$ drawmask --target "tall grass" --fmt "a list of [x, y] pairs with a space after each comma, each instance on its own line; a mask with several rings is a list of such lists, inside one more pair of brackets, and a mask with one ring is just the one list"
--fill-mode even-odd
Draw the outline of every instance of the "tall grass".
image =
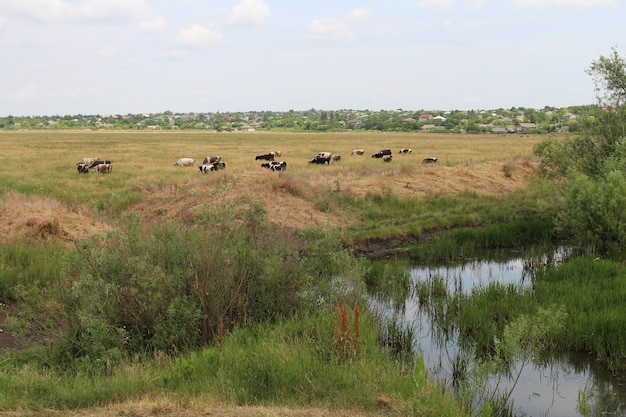
[[63, 259], [67, 258], [69, 254], [68, 249], [60, 244], [31, 241], [17, 240], [0, 245], [0, 302], [15, 301], [18, 297], [20, 291], [24, 291], [30, 288], [39, 288], [57, 285], [64, 274]]
[[530, 245], [542, 245], [549, 244], [555, 240], [556, 236], [553, 230], [553, 224], [549, 221], [527, 219], [479, 227], [456, 229], [445, 233], [440, 237], [435, 239], [430, 243], [415, 245], [407, 251], [410, 258], [422, 262], [435, 262], [461, 260], [472, 257], [488, 249], [490, 250], [506, 248], [520, 248]]
[[545, 304], [555, 303], [564, 307], [568, 315], [566, 336], [560, 340], [560, 348], [582, 352], [592, 352], [597, 359], [605, 363], [613, 370], [623, 370], [626, 365], [626, 318], [623, 306], [626, 299], [626, 267], [622, 264], [606, 260], [598, 260], [587, 257], [571, 258], [556, 268], [542, 268], [536, 274], [533, 281], [538, 302]]
[[[426, 382], [423, 372], [401, 372], [397, 363], [379, 349], [376, 329], [369, 318], [365, 317], [359, 323], [359, 346], [357, 354], [347, 362], [338, 354], [334, 340], [336, 313], [331, 307], [310, 315], [299, 315], [273, 325], [261, 324], [245, 329], [237, 329], [225, 338], [221, 349], [216, 346], [190, 352], [173, 360], [158, 357], [148, 365], [130, 364], [118, 367], [116, 371], [108, 375], [96, 374], [65, 374], [48, 369], [25, 365], [14, 357], [6, 357], [0, 364], [1, 410], [22, 410], [65, 409], [90, 407], [133, 398], [154, 397], [164, 393], [183, 402], [196, 397], [210, 398], [215, 402], [242, 405], [274, 405], [278, 403], [288, 407], [322, 406], [326, 408], [363, 410], [367, 412], [381, 413], [459, 416], [463, 414], [448, 398]], [[348, 310], [349, 320], [353, 322], [352, 305]]]

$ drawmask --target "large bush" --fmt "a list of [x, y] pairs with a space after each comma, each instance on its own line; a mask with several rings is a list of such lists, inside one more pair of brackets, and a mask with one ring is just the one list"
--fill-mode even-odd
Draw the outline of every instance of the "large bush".
[[312, 236], [305, 240], [288, 231], [274, 229], [259, 219], [238, 224], [214, 216], [208, 223], [188, 227], [176, 222], [165, 222], [150, 230], [144, 228], [139, 217], [130, 215], [124, 218], [119, 232], [109, 233], [80, 247], [74, 264], [77, 276], [66, 302], [71, 336], [68, 353], [73, 357], [93, 358], [115, 360], [130, 353], [152, 351], [177, 352], [218, 342], [224, 333], [235, 327], [241, 327], [260, 322], [272, 322], [315, 304], [319, 299], [313, 300], [311, 288], [329, 280], [348, 265], [345, 261], [348, 257], [340, 248], [338, 239], [326, 235]]

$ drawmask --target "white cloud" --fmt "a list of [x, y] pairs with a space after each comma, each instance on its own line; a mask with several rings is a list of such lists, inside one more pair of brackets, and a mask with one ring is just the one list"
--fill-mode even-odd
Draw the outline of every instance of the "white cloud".
[[513, 0], [511, 5], [519, 7], [544, 7], [548, 8], [555, 7], [566, 7], [589, 8], [601, 6], [613, 6], [617, 5], [617, 0]]
[[203, 26], [198, 24], [195, 24], [190, 27], [179, 32], [175, 42], [183, 45], [194, 46], [198, 47], [209, 46], [219, 43], [223, 37], [220, 32], [212, 31]]
[[269, 6], [262, 0], [244, 0], [232, 9], [229, 23], [234, 24], [261, 24], [270, 14]]
[[356, 37], [348, 22], [353, 22], [364, 21], [370, 18], [372, 13], [369, 9], [363, 8], [355, 8], [343, 18], [327, 17], [320, 19], [313, 20], [309, 25], [309, 34], [308, 38], [311, 39], [349, 43], [355, 41]]
[[39, 92], [38, 86], [34, 83], [30, 83], [23, 85], [20, 89], [13, 93], [9, 95], [9, 99], [20, 101], [24, 100], [28, 100], [38, 96]]
[[348, 15], [348, 19], [353, 20], [362, 20], [367, 19], [371, 16], [371, 12], [369, 9], [363, 8], [359, 8], [352, 10]]
[[437, 10], [443, 10], [450, 9], [454, 4], [454, 0], [421, 0], [418, 4], [419, 7]]
[[312, 21], [309, 26], [310, 33], [309, 38], [311, 39], [332, 41], [345, 42], [352, 42], [356, 39], [352, 32], [342, 20], [335, 18], [324, 18]]

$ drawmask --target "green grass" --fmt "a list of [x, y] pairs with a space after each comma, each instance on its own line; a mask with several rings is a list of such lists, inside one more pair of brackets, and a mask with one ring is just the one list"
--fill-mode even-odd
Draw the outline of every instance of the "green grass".
[[567, 261], [557, 268], [540, 269], [534, 280], [537, 300], [542, 304], [557, 304], [564, 307], [568, 315], [566, 337], [561, 340], [561, 348], [582, 352], [591, 352], [601, 361], [608, 364], [611, 370], [623, 370], [626, 365], [626, 318], [624, 312], [624, 300], [626, 300], [626, 267], [622, 264], [607, 260], [598, 260], [587, 257], [578, 257]]
[[[393, 410], [400, 415], [416, 413], [430, 415], [464, 415], [452, 403], [449, 398], [428, 384], [423, 373], [406, 372], [399, 370], [398, 364], [382, 351], [377, 344], [377, 332], [369, 319], [362, 316], [359, 327], [360, 333], [355, 345], [355, 355], [347, 358], [338, 350], [335, 328], [338, 319], [335, 311], [330, 309], [311, 316], [299, 316], [272, 326], [262, 324], [248, 329], [239, 329], [225, 338], [222, 345], [191, 352], [174, 360], [163, 359], [117, 367], [107, 375], [90, 373], [86, 370], [68, 375], [23, 362], [19, 357], [8, 355], [0, 363], [0, 384], [2, 391], [0, 398], [0, 410], [29, 410], [85, 408], [142, 397], [157, 397], [162, 394], [183, 400], [205, 395], [230, 404], [274, 405], [279, 403], [289, 407], [315, 406], [382, 412]], [[353, 327], [354, 313], [348, 312], [349, 322]], [[350, 326], [350, 334], [355, 339], [355, 330]]]

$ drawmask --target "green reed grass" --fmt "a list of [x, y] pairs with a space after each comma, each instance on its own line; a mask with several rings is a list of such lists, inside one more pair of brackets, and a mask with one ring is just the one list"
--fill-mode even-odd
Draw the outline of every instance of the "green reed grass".
[[416, 245], [408, 250], [409, 257], [415, 260], [429, 262], [453, 261], [472, 257], [476, 254], [488, 249], [493, 250], [505, 248], [521, 248], [525, 246], [547, 244], [551, 242], [556, 238], [553, 228], [553, 224], [549, 221], [528, 219], [478, 227], [456, 229], [445, 233], [430, 243]]
[[592, 352], [599, 360], [608, 364], [609, 368], [615, 370], [622, 369], [626, 364], [626, 312], [623, 307], [626, 296], [626, 266], [609, 260], [598, 260], [587, 257], [577, 257], [567, 261], [558, 267], [541, 269], [535, 274], [534, 283], [537, 300], [542, 304], [554, 303], [564, 306], [568, 315], [566, 337], [559, 341], [561, 348], [584, 352]]
[[68, 249], [58, 244], [47, 244], [30, 241], [15, 241], [5, 244], [0, 244], [0, 302], [5, 302], [16, 299], [18, 295], [18, 289], [24, 290], [33, 287], [38, 288], [55, 285], [59, 282], [59, 278], [63, 276], [63, 259], [68, 255]]

